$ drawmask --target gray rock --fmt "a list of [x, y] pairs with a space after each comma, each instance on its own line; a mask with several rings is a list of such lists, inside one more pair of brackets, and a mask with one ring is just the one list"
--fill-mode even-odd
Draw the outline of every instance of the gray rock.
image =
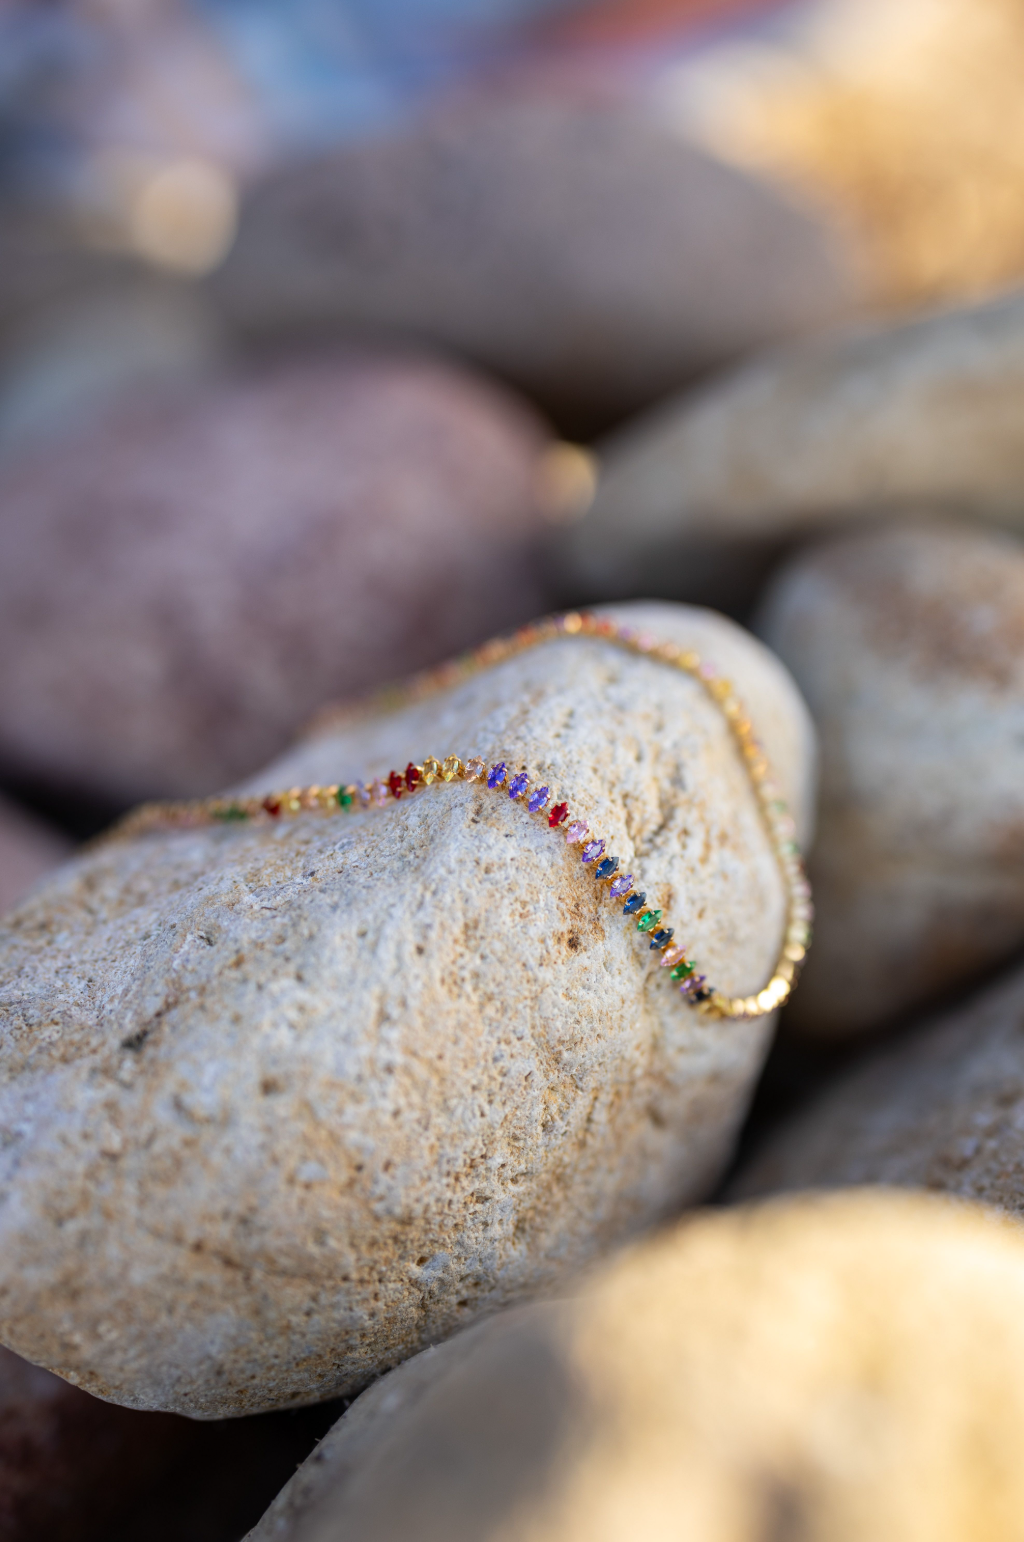
[[995, 302], [952, 310], [908, 322], [877, 324], [851, 332], [829, 334], [762, 356], [639, 419], [598, 447], [603, 469], [593, 506], [567, 541], [563, 559], [576, 586], [606, 594], [649, 592], [740, 606], [752, 597], [767, 564], [788, 541], [832, 525], [901, 512], [959, 513], [1024, 529], [1024, 296], [1018, 291]]
[[786, 1019], [803, 1033], [832, 1038], [867, 1031], [978, 977], [1024, 943], [1024, 548], [1015, 537], [940, 523], [845, 536], [799, 555], [778, 576], [764, 603], [758, 630], [792, 670], [811, 708], [821, 736], [822, 766], [818, 839], [810, 863], [816, 903], [815, 944]]
[[780, 1129], [735, 1178], [730, 1194], [736, 1199], [788, 1190], [878, 1184], [943, 1191], [996, 1206], [1016, 1215], [1024, 1215], [1024, 972], [1019, 971], [942, 1017], [929, 1021], [901, 1043], [876, 1054]]
[[537, 465], [547, 440], [542, 424], [517, 399], [460, 368], [424, 359], [349, 355], [295, 360], [239, 379], [214, 381], [176, 394], [144, 393], [75, 433], [5, 461], [0, 470], [0, 647], [0, 759], [9, 771], [124, 803], [146, 796], [208, 792], [262, 764], [324, 702], [408, 672], [536, 613], [542, 607], [531, 547], [543, 522], [535, 497]]
[[404, 1364], [357, 1399], [249, 1536], [248, 1542], [382, 1542], [409, 1535], [433, 1542], [661, 1542], [684, 1537], [719, 1542], [788, 1537], [954, 1541], [966, 1535], [1016, 1542], [1024, 1485], [1019, 1457], [1024, 1339], [1019, 1303], [1024, 1276], [1021, 1230], [987, 1212], [920, 1196], [861, 1193], [802, 1199], [698, 1217], [626, 1254], [593, 1277], [574, 1299], [505, 1313]]
[[[153, 834], [85, 852], [12, 914], [0, 936], [0, 1332], [17, 1352], [114, 1401], [214, 1417], [321, 1399], [358, 1388], [399, 1360], [504, 1304], [555, 1288], [592, 1258], [713, 1187], [728, 1157], [768, 1040], [771, 1022], [715, 1022], [685, 1006], [644, 945], [546, 823], [484, 788], [442, 783], [390, 808]], [[428, 700], [340, 726], [300, 746], [249, 785], [259, 792], [377, 772], [434, 753], [500, 757], [544, 775], [638, 872], [715, 982], [732, 994], [761, 989], [777, 957], [785, 918], [782, 880], [724, 718], [696, 680], [598, 640], [563, 638], [536, 648]], [[635, 606], [635, 622], [711, 657], [743, 696], [804, 835], [812, 796], [814, 746], [805, 708], [777, 660], [737, 626], [708, 612]]]
[[345, 148], [302, 166], [285, 168], [252, 191], [243, 207], [238, 240], [215, 284], [228, 313], [250, 334], [322, 333], [327, 329], [428, 340], [478, 361], [527, 390], [574, 433], [648, 402], [700, 370], [848, 310], [854, 288], [836, 240], [777, 187], [729, 167], [695, 148], [637, 106], [582, 95], [514, 94], [506, 90], [470, 98], [396, 136]]

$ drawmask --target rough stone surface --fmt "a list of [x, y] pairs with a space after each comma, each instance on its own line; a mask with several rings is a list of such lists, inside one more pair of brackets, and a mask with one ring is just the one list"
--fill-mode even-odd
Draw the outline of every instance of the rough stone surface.
[[962, 1541], [1017, 1542], [1024, 1489], [1019, 1450], [1024, 1411], [1024, 1333], [1018, 1304], [1024, 1283], [1024, 1242], [1019, 1227], [984, 1211], [920, 1196], [861, 1193], [790, 1201], [691, 1220], [604, 1269], [574, 1301], [523, 1308], [475, 1328], [399, 1368], [359, 1399], [251, 1534], [248, 1542], [373, 1542], [414, 1534], [425, 1542], [672, 1542], [754, 1542], [797, 1537], [846, 1542]]
[[793, 672], [811, 708], [821, 735], [820, 829], [810, 864], [816, 903], [815, 944], [787, 1019], [810, 1035], [839, 1036], [868, 1030], [973, 978], [1011, 954], [1024, 939], [1024, 548], [1016, 538], [939, 523], [843, 537], [799, 556], [781, 572], [766, 599], [758, 629]]
[[71, 854], [74, 845], [60, 833], [5, 799], [0, 798], [0, 915], [5, 913], [28, 892], [32, 886]]
[[[213, 1416], [321, 1399], [361, 1385], [398, 1360], [504, 1303], [554, 1288], [581, 1264], [712, 1186], [728, 1155], [769, 1035], [770, 1023], [715, 1024], [685, 1007], [629, 924], [596, 897], [594, 881], [547, 823], [485, 788], [440, 784], [388, 809], [155, 835], [85, 853], [14, 913], [0, 936], [0, 1333], [18, 1352], [115, 1401]], [[746, 993], [762, 985], [776, 957], [784, 917], [781, 880], [723, 718], [696, 680], [597, 640], [565, 638], [537, 648], [436, 698], [308, 741], [251, 784], [263, 790], [369, 774], [431, 753], [496, 756], [543, 774], [637, 872], [723, 989]], [[708, 612], [639, 605], [624, 612], [662, 637], [691, 641], [737, 683], [806, 834], [814, 751], [806, 710], [777, 660], [737, 626]]]
[[736, 1177], [731, 1191], [739, 1198], [782, 1190], [882, 1184], [943, 1190], [1000, 1207], [1016, 1214], [1024, 1214], [1024, 973], [1017, 972], [944, 1017], [927, 1023], [898, 1045], [877, 1053], [780, 1130]]
[[684, 598], [737, 604], [752, 596], [764, 566], [787, 540], [825, 526], [902, 511], [964, 514], [1024, 528], [1024, 294], [1017, 292], [996, 302], [954, 310], [899, 325], [880, 325], [823, 336], [762, 357], [642, 417], [600, 446], [602, 473], [593, 506], [571, 535], [564, 558], [576, 582], [607, 594], [647, 589]]
[[198, 1428], [172, 1416], [138, 1413], [105, 1404], [0, 1347], [0, 1542], [79, 1542], [102, 1534], [102, 1528], [134, 1501], [145, 1488], [188, 1451]]
[[0, 678], [0, 759], [9, 770], [126, 803], [142, 796], [212, 791], [278, 752], [320, 703], [427, 663], [541, 608], [529, 547], [541, 523], [533, 494], [538, 456], [547, 442], [541, 424], [518, 401], [461, 369], [423, 359], [353, 355], [288, 361], [251, 376], [141, 397], [60, 442], [6, 461], [0, 473], [0, 635], [5, 663]]
[[325, 328], [422, 338], [473, 358], [526, 389], [574, 433], [644, 404], [708, 366], [826, 320], [849, 307], [853, 283], [824, 224], [769, 184], [722, 165], [632, 105], [579, 95], [501, 91], [470, 98], [398, 136], [346, 148], [300, 167], [288, 167], [253, 190], [243, 211], [237, 242], [216, 283], [228, 312], [250, 331], [322, 334]]

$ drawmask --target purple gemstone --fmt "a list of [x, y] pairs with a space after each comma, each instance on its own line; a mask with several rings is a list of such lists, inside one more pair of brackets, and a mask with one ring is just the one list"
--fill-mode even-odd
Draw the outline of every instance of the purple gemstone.
[[595, 861], [603, 855], [605, 848], [605, 844], [603, 840], [592, 840], [583, 848], [582, 855], [582, 859], [583, 863], [591, 863]]
[[528, 801], [528, 808], [531, 813], [535, 813], [544, 808], [548, 801], [550, 796], [550, 792], [548, 787], [544, 786], [535, 790], [531, 795]]
[[689, 995], [696, 991], [706, 983], [706, 976], [702, 974], [693, 974], [684, 980], [679, 988], [680, 992], [683, 996]]
[[633, 874], [628, 874], [617, 877], [610, 886], [610, 894], [612, 898], [616, 899], [626, 894], [632, 888], [633, 882]]
[[504, 783], [506, 774], [506, 767], [503, 761], [492, 766], [487, 778], [487, 784], [489, 788], [496, 788]]
[[514, 776], [509, 784], [508, 791], [509, 798], [514, 800], [519, 798], [526, 791], [528, 784], [528, 777], [526, 773], [522, 772]]

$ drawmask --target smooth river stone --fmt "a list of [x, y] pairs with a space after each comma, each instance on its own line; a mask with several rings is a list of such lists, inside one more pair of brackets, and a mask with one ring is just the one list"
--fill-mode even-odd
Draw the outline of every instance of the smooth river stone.
[[407, 1535], [431, 1542], [676, 1542], [781, 1542], [785, 1539], [960, 1542], [966, 1537], [1018, 1542], [1024, 1491], [1020, 1444], [1024, 1418], [1024, 1239], [1019, 1228], [987, 1211], [920, 1196], [866, 1193], [796, 1199], [694, 1219], [631, 1251], [598, 1274], [574, 1300], [512, 1309], [412, 1359], [362, 1394], [286, 1487], [246, 1542], [387, 1542]]
[[[363, 1386], [383, 1369], [503, 1304], [556, 1288], [589, 1259], [711, 1189], [727, 1161], [771, 1032], [770, 1021], [715, 1023], [684, 1005], [634, 927], [613, 911], [559, 830], [480, 784], [440, 783], [388, 808], [153, 835], [85, 852], [11, 915], [0, 936], [0, 1336], [22, 1355], [113, 1401], [212, 1417], [319, 1400]], [[334, 730], [301, 745], [249, 784], [262, 790], [369, 775], [435, 753], [524, 764], [569, 798], [667, 910], [714, 982], [744, 995], [765, 984], [784, 928], [782, 882], [724, 718], [696, 680], [598, 640], [563, 638], [537, 648], [428, 701]], [[806, 710], [781, 665], [751, 636], [712, 612], [638, 605], [619, 614], [711, 656], [744, 697], [804, 833], [813, 796], [813, 738]]]
[[939, 1018], [930, 1020], [897, 1045], [877, 1053], [780, 1128], [740, 1171], [730, 1190], [734, 1197], [745, 1198], [784, 1190], [878, 1184], [946, 1191], [1024, 1216], [1024, 972], [1018, 969], [1000, 983]]
[[533, 411], [507, 392], [460, 367], [425, 358], [345, 354], [302, 358], [175, 391], [143, 392], [62, 439], [6, 460], [0, 470], [0, 647], [0, 763], [22, 781], [34, 778], [118, 805], [146, 796], [209, 793], [279, 752], [320, 704], [421, 666], [536, 613], [541, 604], [532, 546], [543, 523], [536, 498], [538, 460], [549, 438]]
[[566, 431], [581, 435], [651, 401], [706, 368], [834, 318], [850, 308], [855, 286], [836, 237], [777, 185], [731, 168], [688, 143], [643, 107], [592, 93], [503, 89], [470, 96], [392, 136], [370, 138], [273, 173], [244, 200], [237, 242], [214, 283], [227, 312], [246, 332], [263, 336], [341, 333], [425, 340], [483, 364], [540, 400]]
[[811, 866], [816, 905], [814, 946], [786, 1021], [810, 1036], [838, 1037], [867, 1032], [917, 1006], [940, 1000], [1010, 955], [1024, 942], [1024, 545], [1016, 537], [941, 523], [844, 536], [799, 555], [780, 573], [765, 600], [758, 629], [794, 673], [818, 725], [822, 758], [819, 829]]
[[847, 522], [905, 511], [962, 514], [1024, 530], [1024, 292], [907, 322], [824, 335], [771, 352], [655, 409], [598, 446], [602, 471], [593, 505], [566, 542], [563, 561], [576, 588], [607, 594], [649, 592], [740, 607], [752, 598], [768, 563], [795, 537]]

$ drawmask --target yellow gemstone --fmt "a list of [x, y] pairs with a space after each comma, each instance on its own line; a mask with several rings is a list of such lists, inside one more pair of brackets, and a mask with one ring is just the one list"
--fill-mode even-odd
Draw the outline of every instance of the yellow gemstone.
[[442, 768], [442, 776], [445, 781], [449, 781], [461, 777], [462, 771], [462, 761], [456, 756], [450, 756], [445, 759]]
[[432, 756], [428, 756], [423, 762], [422, 771], [422, 779], [425, 784], [429, 784], [440, 778], [442, 774], [442, 768], [440, 762]]

